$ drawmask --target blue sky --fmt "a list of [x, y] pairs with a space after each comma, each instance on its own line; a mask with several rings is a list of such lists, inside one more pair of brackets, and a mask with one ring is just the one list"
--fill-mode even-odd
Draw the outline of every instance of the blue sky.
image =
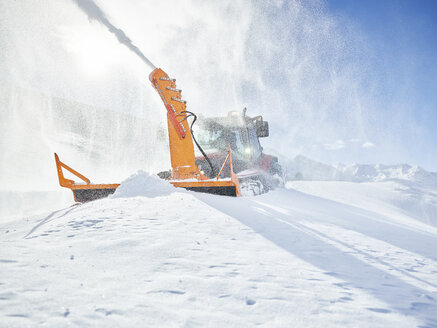
[[[418, 164], [428, 170], [437, 171], [437, 37], [437, 0], [346, 0], [222, 1], [197, 2], [191, 1], [153, 5], [153, 1], [131, 0], [132, 6], [123, 6], [116, 0], [101, 2], [104, 9], [154, 63], [177, 77], [191, 110], [213, 116], [247, 106], [250, 115], [262, 114], [270, 123], [272, 136], [262, 143], [290, 157], [301, 154], [326, 163], [347, 163]], [[98, 24], [89, 21], [73, 2], [48, 1], [42, 6], [22, 1], [0, 2], [0, 49], [0, 75], [11, 83], [56, 96], [103, 108], [147, 116], [162, 115], [160, 100], [147, 82], [148, 68], [118, 43], [114, 37]], [[173, 12], [170, 20], [162, 21], [160, 16]]]
[[[353, 24], [363, 33], [375, 55], [370, 59], [370, 67], [373, 72], [373, 76], [378, 76], [380, 89], [377, 93], [382, 112], [386, 110], [384, 103], [388, 108], [394, 99], [401, 102], [404, 106], [399, 113], [392, 109], [394, 116], [401, 115], [399, 126], [405, 130], [405, 134], [401, 135], [401, 142], [404, 147], [409, 148], [410, 161], [420, 164], [430, 170], [437, 171], [437, 21], [437, 1], [429, 0], [368, 0], [364, 1], [342, 0], [327, 0], [327, 9], [329, 13]], [[409, 111], [410, 115], [405, 115], [405, 111]], [[387, 119], [391, 115], [383, 115]]]
[[[435, 105], [437, 100], [437, 1], [431, 0], [369, 0], [363, 1], [341, 0], [327, 0], [328, 6], [331, 13], [345, 16], [359, 26], [371, 40], [372, 44], [381, 56], [374, 64], [375, 69], [379, 68], [392, 74], [397, 72], [399, 78], [409, 78], [417, 84], [419, 90], [418, 95], [418, 100], [431, 103]], [[407, 65], [404, 60], [410, 60]]]

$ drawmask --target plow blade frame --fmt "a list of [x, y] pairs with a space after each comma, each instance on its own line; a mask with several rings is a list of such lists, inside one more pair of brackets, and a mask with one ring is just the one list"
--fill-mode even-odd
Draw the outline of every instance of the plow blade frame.
[[[104, 198], [114, 193], [120, 184], [92, 184], [89, 179], [61, 161], [56, 153], [54, 153], [60, 187], [69, 188], [73, 193], [75, 201], [82, 203]], [[217, 177], [213, 179], [207, 179], [199, 180], [195, 179], [175, 180], [170, 180], [169, 182], [176, 187], [184, 188], [188, 190], [219, 195], [237, 197], [241, 196], [240, 185], [237, 176], [233, 171], [231, 151], [229, 145], [228, 154]], [[83, 181], [83, 183], [78, 183], [72, 180], [65, 178], [63, 173], [63, 169], [68, 171]], [[220, 176], [227, 162], [229, 162], [231, 175], [230, 178], [220, 179]]]
[[[81, 203], [107, 197], [109, 195], [114, 193], [119, 184], [91, 184], [90, 180], [81, 174], [64, 163], [60, 161], [59, 156], [55, 153], [55, 158], [59, 182], [60, 186], [71, 189], [73, 193], [75, 202], [81, 202]], [[85, 182], [83, 183], [76, 183], [75, 181], [65, 178], [63, 174], [63, 169], [65, 169]]]

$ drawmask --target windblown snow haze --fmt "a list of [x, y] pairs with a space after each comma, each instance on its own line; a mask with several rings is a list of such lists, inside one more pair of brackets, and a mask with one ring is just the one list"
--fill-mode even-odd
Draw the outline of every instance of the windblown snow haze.
[[[325, 0], [229, 1], [50, 0], [38, 1], [0, 1], [0, 327], [91, 327], [100, 326], [203, 327], [437, 327], [437, 181], [434, 131], [422, 128], [430, 109], [417, 112], [406, 81], [399, 79], [388, 88], [382, 88], [390, 78], [371, 69], [377, 54], [362, 29], [346, 17], [332, 14]], [[247, 107], [249, 116], [262, 115], [270, 124], [270, 137], [261, 139], [265, 152], [279, 157], [286, 183], [262, 195], [235, 198], [180, 190], [156, 175], [170, 168], [166, 110], [147, 79], [155, 63], [176, 80], [190, 111], [214, 117]], [[95, 183], [122, 183], [111, 197], [75, 205], [71, 191], [59, 186], [53, 153]]]

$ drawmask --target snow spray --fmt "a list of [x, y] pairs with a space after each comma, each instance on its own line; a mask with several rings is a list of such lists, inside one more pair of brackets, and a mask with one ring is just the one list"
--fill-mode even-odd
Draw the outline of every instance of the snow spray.
[[[99, 0], [46, 1], [0, 1], [0, 189], [1, 190], [59, 190], [53, 156], [55, 150], [65, 161], [97, 183], [119, 182], [140, 168], [152, 172], [167, 168], [170, 162], [167, 146], [157, 147], [155, 130], [166, 133], [166, 125], [158, 126], [158, 118], [165, 123], [165, 112], [153, 88], [141, 86], [144, 72], [137, 65], [150, 62], [140, 55], [141, 61], [132, 61], [130, 56], [121, 56], [117, 53], [118, 42], [113, 42], [115, 33], [126, 46], [139, 41], [133, 31], [138, 31], [146, 44], [162, 44], [147, 49], [147, 55], [173, 65], [171, 69], [180, 78], [187, 77], [180, 86], [193, 109], [200, 109], [205, 116], [225, 115], [228, 111], [248, 107], [250, 115], [262, 114], [271, 125], [271, 138], [263, 139], [263, 145], [291, 157], [299, 153], [323, 161], [323, 157], [331, 156], [334, 162], [342, 161], [338, 153], [363, 153], [360, 141], [375, 135], [391, 139], [395, 147], [371, 152], [394, 156], [401, 145], [388, 127], [376, 102], [383, 89], [369, 82], [375, 79], [368, 68], [367, 61], [373, 54], [365, 38], [351, 25], [328, 12], [323, 0], [258, 1], [230, 0], [202, 2], [202, 6], [195, 0], [158, 2], [135, 0], [119, 16], [127, 25], [114, 27], [108, 7], [98, 8]], [[88, 71], [96, 61], [86, 55], [91, 49], [97, 49], [94, 58], [108, 54], [114, 61], [106, 61], [98, 75]], [[83, 24], [84, 19], [97, 20], [107, 27], [95, 28], [96, 24]], [[144, 114], [148, 113], [143, 125], [136, 117]], [[135, 42], [131, 42], [118, 27], [122, 27]], [[0, 222], [4, 217], [1, 212], [5, 203], [0, 203]], [[168, 45], [181, 51], [168, 51]], [[112, 111], [130, 115], [115, 115]], [[401, 105], [392, 109], [399, 112]], [[403, 104], [399, 98], [394, 104]]]
[[114, 26], [108, 19], [102, 10], [91, 0], [73, 0], [83, 12], [85, 12], [90, 20], [95, 20], [99, 22], [107, 28], [111, 33], [115, 35], [119, 42], [124, 45], [137, 55], [141, 60], [153, 69], [156, 68], [152, 62], [146, 57], [138, 47], [133, 44], [131, 40], [124, 32], [124, 31]]

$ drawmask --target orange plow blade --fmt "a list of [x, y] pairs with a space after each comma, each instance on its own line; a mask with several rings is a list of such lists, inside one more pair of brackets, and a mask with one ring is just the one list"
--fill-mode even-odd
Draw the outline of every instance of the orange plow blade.
[[[192, 133], [191, 128], [197, 117], [195, 114], [187, 110], [186, 100], [182, 100], [182, 90], [176, 88], [176, 80], [170, 77], [163, 70], [156, 68], [150, 73], [149, 78], [154, 88], [158, 93], [164, 105], [167, 112], [167, 124], [169, 135], [169, 142], [171, 165], [172, 169], [169, 181], [176, 187], [181, 187], [189, 190], [214, 194], [232, 196], [241, 196], [239, 181], [233, 170], [232, 163], [231, 149], [229, 144], [227, 156], [216, 178], [212, 179], [204, 174], [196, 164]], [[90, 180], [64, 163], [60, 161], [58, 156], [55, 152], [55, 158], [60, 186], [72, 189], [76, 201], [81, 202], [85, 202], [105, 197], [113, 193], [120, 184], [91, 184]], [[72, 180], [66, 179], [63, 174], [63, 169], [65, 169], [83, 181], [82, 183], [77, 183]], [[230, 176], [226, 178], [220, 178], [224, 167], [229, 162], [230, 172]], [[190, 127], [187, 120], [192, 115], [194, 119]], [[200, 148], [196, 141], [197, 146]]]
[[[116, 183], [112, 184], [92, 184], [89, 179], [61, 161], [56, 153], [54, 153], [59, 181], [60, 186], [71, 189], [73, 193], [75, 201], [82, 203], [104, 198], [114, 193], [120, 184]], [[184, 188], [188, 190], [219, 195], [236, 197], [241, 195], [239, 181], [232, 168], [232, 157], [229, 149], [227, 157], [217, 178], [213, 179], [200, 179], [170, 180], [168, 181], [176, 187]], [[230, 178], [219, 179], [222, 171], [227, 162], [229, 162], [231, 174]], [[63, 168], [83, 181], [79, 183], [64, 177]]]

